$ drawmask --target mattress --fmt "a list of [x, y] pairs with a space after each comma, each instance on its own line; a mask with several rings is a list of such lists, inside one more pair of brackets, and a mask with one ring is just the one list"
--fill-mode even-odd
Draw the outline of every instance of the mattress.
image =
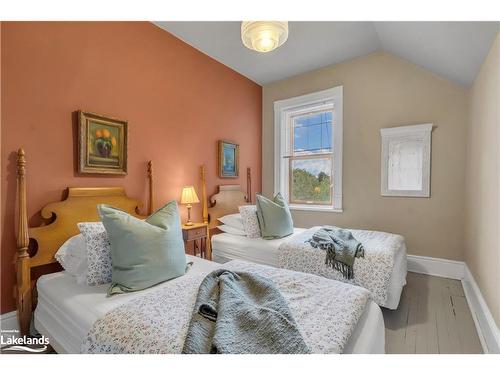
[[[125, 294], [119, 294], [112, 297], [107, 297], [108, 284], [96, 286], [81, 285], [77, 283], [75, 278], [63, 271], [41, 276], [37, 282], [38, 302], [34, 313], [35, 327], [39, 332], [49, 337], [51, 346], [59, 353], [78, 353], [86, 335], [96, 320], [115, 308], [135, 298], [142, 293], [147, 293], [159, 288], [161, 284], [143, 291]], [[187, 255], [188, 261], [193, 263], [189, 272], [211, 272], [214, 268], [214, 263], [204, 259]]]
[[[289, 237], [271, 240], [266, 240], [262, 238], [250, 238], [243, 236], [224, 233], [213, 235], [211, 240], [212, 248], [212, 258], [215, 262], [222, 263], [232, 260], [239, 259], [266, 265], [278, 267], [278, 257], [280, 245], [290, 239]], [[391, 309], [395, 309], [398, 307], [403, 287], [406, 283], [407, 267], [407, 255], [406, 246], [404, 243], [398, 251], [394, 259], [394, 265], [389, 284], [386, 304], [384, 307]], [[294, 235], [304, 232], [307, 229], [299, 228], [294, 228]]]
[[[230, 260], [239, 259], [266, 265], [278, 267], [278, 262], [279, 246], [290, 239], [290, 236], [283, 238], [270, 240], [266, 240], [262, 238], [250, 238], [243, 236], [225, 233], [220, 233], [211, 237], [212, 251], [212, 258], [215, 262], [224, 263]], [[294, 228], [294, 235], [304, 232], [307, 229], [301, 228]]]
[[[77, 284], [75, 278], [64, 271], [43, 276], [37, 281], [38, 303], [34, 316], [35, 328], [42, 334], [49, 338], [51, 346], [59, 353], [79, 353], [82, 344], [88, 332], [96, 321], [110, 311], [136, 297], [140, 293], [148, 293], [159, 286], [148, 289], [144, 291], [114, 296], [110, 298], [106, 297], [108, 284], [95, 287]], [[351, 338], [345, 348], [344, 353], [385, 353], [385, 329], [382, 313], [379, 307], [370, 301], [366, 307]], [[194, 262], [190, 272], [208, 272], [214, 269], [214, 263], [203, 259], [188, 256], [189, 260]]]

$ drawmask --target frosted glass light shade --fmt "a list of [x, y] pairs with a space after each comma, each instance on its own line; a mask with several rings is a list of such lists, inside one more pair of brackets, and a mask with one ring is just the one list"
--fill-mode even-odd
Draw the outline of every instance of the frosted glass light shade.
[[199, 200], [197, 195], [193, 186], [187, 186], [183, 188], [181, 198], [181, 204], [188, 204], [199, 203]]
[[241, 25], [241, 36], [243, 44], [248, 48], [260, 52], [269, 52], [277, 48], [286, 42], [289, 33], [287, 21], [243, 21]]

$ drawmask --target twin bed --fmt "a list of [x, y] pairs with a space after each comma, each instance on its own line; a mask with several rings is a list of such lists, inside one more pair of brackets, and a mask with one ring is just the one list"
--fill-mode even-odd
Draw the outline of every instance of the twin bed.
[[[106, 292], [109, 285], [91, 286], [77, 284], [74, 278], [65, 272], [59, 272], [41, 276], [37, 283], [38, 295], [38, 304], [34, 314], [34, 325], [39, 332], [49, 338], [51, 346], [59, 353], [91, 353], [95, 352], [122, 353], [180, 353], [185, 336], [197, 287], [196, 282], [200, 282], [202, 277], [214, 269], [221, 268], [218, 264], [196, 257], [188, 256], [188, 260], [195, 262], [189, 272], [185, 275], [143, 291], [115, 296], [111, 298], [106, 297]], [[327, 308], [329, 316], [338, 318], [342, 313], [340, 308], [329, 310], [335, 304], [340, 303], [345, 289], [341, 283], [336, 282], [327, 290], [332, 291], [329, 304], [309, 306], [293, 297], [292, 293], [284, 293], [290, 307], [303, 331], [304, 338], [315, 353], [384, 353], [385, 348], [384, 323], [380, 309], [373, 301], [367, 301], [360, 313], [356, 309], [348, 321], [336, 319], [330, 322], [321, 317]], [[153, 315], [151, 310], [137, 310], [137, 306], [153, 306], [155, 311], [164, 307], [161, 316]], [[175, 289], [175, 293], [165, 290], [158, 306], [152, 305], [158, 300], [158, 296], [164, 288]], [[250, 263], [239, 264], [248, 267]], [[147, 303], [141, 304], [143, 298]]]
[[[236, 259], [322, 276], [326, 278], [361, 286], [370, 291], [372, 300], [382, 307], [393, 309], [397, 309], [403, 288], [406, 283], [407, 267], [406, 246], [403, 236], [390, 233], [374, 231], [350, 229], [355, 238], [362, 243], [365, 249], [364, 257], [356, 259], [353, 266], [354, 274], [354, 279], [346, 279], [341, 273], [325, 264], [325, 251], [312, 248], [307, 242], [320, 227], [305, 228], [294, 228], [294, 234], [283, 238], [267, 240], [261, 237], [253, 238], [243, 235], [225, 232], [213, 235], [211, 239], [212, 260], [222, 263]], [[212, 229], [227, 227], [227, 225], [221, 226], [218, 219], [225, 221], [224, 217], [238, 213], [238, 207], [249, 204], [239, 185], [226, 185], [220, 187], [219, 193], [211, 197], [211, 206], [208, 210], [209, 224]]]
[[[138, 217], [139, 202], [126, 196], [124, 188], [69, 188], [67, 198], [60, 202], [53, 202], [41, 209], [42, 216], [47, 219], [52, 218], [51, 224], [29, 229], [27, 224], [25, 166], [24, 151], [18, 150], [18, 193], [19, 219], [16, 296], [21, 334], [29, 333], [34, 307], [34, 326], [38, 332], [46, 336], [56, 351], [62, 353], [180, 353], [199, 284], [207, 274], [216, 269], [223, 268], [235, 271], [253, 272], [271, 278], [279, 288], [296, 319], [304, 339], [314, 353], [384, 353], [385, 338], [383, 317], [379, 306], [374, 302], [366, 289], [346, 283], [309, 274], [260, 265], [255, 263], [272, 265], [276, 258], [274, 250], [279, 248], [280, 241], [251, 240], [247, 241], [223, 234], [212, 236], [215, 249], [213, 261], [187, 256], [194, 264], [186, 275], [138, 292], [106, 297], [107, 284], [96, 286], [81, 285], [65, 271], [47, 274], [40, 277], [35, 285], [31, 280], [31, 268], [57, 262], [53, 256], [65, 241], [78, 233], [77, 222], [99, 221], [96, 209], [97, 204], [110, 204]], [[203, 216], [211, 228], [216, 226], [217, 218], [231, 212], [246, 199], [235, 185], [221, 186], [221, 191], [211, 198], [209, 208], [206, 197], [204, 168], [202, 168]], [[148, 164], [149, 194], [149, 213], [153, 208], [152, 167]], [[31, 238], [38, 248], [33, 256], [27, 253]], [[243, 259], [220, 264], [232, 259]]]
[[[306, 268], [299, 261], [305, 256], [316, 261], [311, 272], [330, 278], [345, 282], [352, 282], [344, 278], [339, 272], [324, 266], [324, 254], [316, 250], [310, 248], [311, 254], [307, 254], [307, 249], [302, 253], [297, 253], [295, 243], [304, 242], [318, 227], [308, 229], [295, 228], [292, 236], [279, 239], [268, 240], [261, 238], [253, 238], [227, 233], [220, 233], [212, 236], [212, 260], [219, 263], [224, 263], [236, 259], [240, 259], [256, 263], [280, 267], [305, 272]], [[407, 268], [406, 247], [404, 241], [397, 244], [391, 263], [391, 272], [387, 275], [383, 275], [384, 271], [379, 273], [387, 279], [373, 279], [373, 274], [369, 269], [371, 260], [368, 254], [363, 258], [357, 258], [354, 264], [355, 283], [378, 293], [372, 297], [380, 306], [392, 309], [397, 309], [403, 288], [406, 283]], [[372, 241], [382, 242], [385, 234], [381, 232], [352, 230], [355, 237], [365, 243]], [[364, 268], [368, 270], [363, 273]]]

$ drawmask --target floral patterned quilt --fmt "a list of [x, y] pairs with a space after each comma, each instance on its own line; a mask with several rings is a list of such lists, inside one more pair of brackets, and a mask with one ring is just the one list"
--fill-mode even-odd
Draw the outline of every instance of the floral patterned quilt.
[[[192, 273], [164, 283], [162, 287], [148, 293], [139, 294], [137, 298], [116, 308], [94, 323], [82, 346], [82, 353], [181, 353], [199, 287], [207, 273]], [[214, 262], [214, 268], [224, 268], [235, 272], [240, 271], [253, 272], [273, 280], [277, 285], [288, 304], [306, 343], [313, 353], [342, 353], [361, 316], [370, 297], [369, 292], [362, 288], [309, 274], [295, 272], [236, 260], [219, 266]]]
[[356, 258], [354, 264], [354, 278], [350, 280], [343, 277], [342, 273], [326, 265], [325, 260], [326, 255], [324, 250], [314, 248], [306, 241], [321, 227], [317, 226], [309, 229], [295, 236], [280, 245], [278, 259], [278, 264], [280, 268], [313, 274], [340, 281], [361, 286], [369, 290], [373, 301], [381, 306], [386, 306], [391, 275], [394, 267], [394, 260], [397, 252], [404, 243], [404, 237], [394, 234], [382, 232], [350, 229], [354, 237], [363, 244], [365, 251], [364, 258]]

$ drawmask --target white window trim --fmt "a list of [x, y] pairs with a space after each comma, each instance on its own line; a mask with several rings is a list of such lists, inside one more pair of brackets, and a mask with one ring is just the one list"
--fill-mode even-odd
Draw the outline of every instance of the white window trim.
[[[430, 174], [431, 152], [431, 135], [433, 127], [432, 123], [423, 124], [397, 127], [380, 129], [382, 146], [381, 165], [381, 196], [387, 196], [412, 197], [430, 197]], [[404, 140], [422, 143], [424, 148], [422, 164], [422, 190], [392, 190], [388, 188], [389, 164], [388, 166], [390, 141]]]
[[333, 199], [333, 206], [294, 204], [290, 205], [290, 209], [294, 210], [343, 212], [342, 205], [342, 165], [343, 109], [343, 86], [338, 86], [333, 88], [313, 93], [274, 102], [274, 193], [288, 194], [287, 181], [285, 172], [287, 160], [285, 156], [287, 137], [287, 117], [291, 111], [297, 111], [300, 107], [321, 106], [327, 105], [332, 102], [334, 107], [333, 126], [333, 139], [334, 156], [333, 175], [334, 190]]

